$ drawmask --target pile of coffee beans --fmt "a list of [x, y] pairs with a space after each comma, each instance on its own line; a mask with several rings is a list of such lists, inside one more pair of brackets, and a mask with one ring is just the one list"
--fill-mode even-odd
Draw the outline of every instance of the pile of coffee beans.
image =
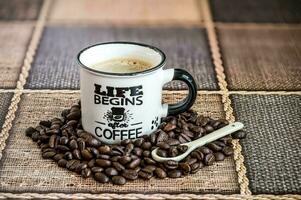
[[223, 161], [225, 157], [233, 154], [231, 143], [232, 138], [244, 138], [246, 134], [242, 131], [232, 134], [232, 136], [227, 136], [195, 150], [181, 162], [178, 162], [170, 160], [162, 163], [154, 161], [151, 156], [151, 151], [158, 147], [160, 148], [159, 155], [165, 157], [169, 156], [173, 157], [188, 150], [186, 145], [178, 145], [184, 143], [194, 140], [207, 134], [228, 124], [225, 120], [215, 120], [208, 117], [201, 116], [191, 110], [176, 116], [170, 116], [164, 119], [160, 125], [158, 130], [150, 135], [134, 140], [124, 140], [118, 145], [107, 145], [102, 143], [87, 132], [83, 130], [81, 123], [81, 109], [80, 102], [67, 109], [62, 111], [61, 118], [55, 118], [45, 121], [41, 121], [37, 127], [30, 127], [26, 129], [26, 135], [39, 145], [41, 149], [43, 158], [54, 160], [59, 166], [80, 174], [83, 178], [94, 177], [95, 180], [101, 183], [113, 182], [113, 184], [122, 185], [129, 181], [140, 178], [147, 179], [154, 177], [162, 179], [167, 177], [176, 178], [195, 173], [200, 169], [206, 165], [211, 165], [216, 161]]

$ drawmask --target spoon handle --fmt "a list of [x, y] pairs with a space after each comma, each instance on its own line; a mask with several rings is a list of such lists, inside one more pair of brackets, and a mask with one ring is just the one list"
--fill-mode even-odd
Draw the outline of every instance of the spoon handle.
[[187, 146], [193, 149], [198, 148], [196, 147], [202, 146], [206, 144], [216, 140], [234, 132], [239, 130], [243, 128], [245, 126], [240, 122], [236, 122], [232, 123], [211, 133], [200, 138], [191, 142], [187, 143]]

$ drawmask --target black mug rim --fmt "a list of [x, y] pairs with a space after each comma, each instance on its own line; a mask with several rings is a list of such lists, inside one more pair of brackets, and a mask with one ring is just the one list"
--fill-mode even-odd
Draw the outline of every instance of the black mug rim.
[[[81, 50], [77, 55], [77, 61], [81, 67], [87, 70], [95, 73], [100, 74], [115, 76], [134, 76], [140, 74], [146, 74], [150, 72], [154, 71], [164, 66], [164, 65], [166, 61], [166, 56], [163, 51], [158, 48], [151, 45], [146, 44], [142, 43], [133, 42], [123, 41], [116, 41], [114, 42], [109, 42], [99, 43], [92, 45], [89, 46]], [[161, 62], [157, 65], [151, 68], [141, 71], [126, 73], [122, 73], [106, 72], [98, 70], [93, 69], [83, 64], [80, 60], [80, 58], [81, 54], [87, 50], [96, 46], [104, 45], [108, 45], [106, 44], [127, 44], [140, 46], [149, 48], [155, 51], [160, 54], [161, 58]]]

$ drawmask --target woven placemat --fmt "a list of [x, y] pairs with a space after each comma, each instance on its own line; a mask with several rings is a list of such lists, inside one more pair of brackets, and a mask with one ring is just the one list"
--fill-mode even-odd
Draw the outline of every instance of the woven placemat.
[[[0, 133], [1, 133], [1, 129], [5, 119], [6, 113], [7, 115], [8, 108], [10, 104], [11, 99], [13, 95], [14, 94], [9, 92], [7, 93], [0, 93]], [[0, 135], [1, 138], [1, 134]]]
[[1, 0], [0, 3], [0, 20], [33, 20], [37, 18], [39, 11], [40, 8], [43, 2], [43, 0]]
[[165, 1], [157, 0], [109, 0], [111, 1], [103, 0], [96, 0], [98, 1], [90, 0], [81, 1], [67, 0], [54, 1], [54, 3], [50, 17], [50, 20], [71, 21], [77, 21], [75, 22], [84, 21], [84, 22], [91, 21], [99, 23], [109, 23], [113, 24], [116, 23], [120, 24], [127, 23], [149, 23], [166, 23], [166, 21], [171, 23], [175, 22], [184, 23], [199, 23], [201, 20], [201, 16], [196, 5], [196, 1], [192, 0], [163, 0]]
[[0, 22], [0, 39], [1, 43], [0, 54], [0, 88], [14, 88], [18, 79], [21, 67], [28, 43], [32, 33], [33, 25], [29, 23], [10, 23]]
[[218, 30], [221, 48], [223, 56], [226, 78], [228, 83], [228, 88], [231, 90], [301, 90], [301, 38], [301, 28], [284, 28], [280, 29], [270, 28], [259, 29], [253, 28], [240, 28], [220, 27]]
[[[42, 159], [39, 148], [29, 139], [24, 134], [26, 127], [37, 124], [40, 119], [48, 119], [58, 115], [60, 111], [78, 100], [80, 94], [46, 94], [33, 93], [31, 94], [23, 94], [19, 109], [5, 149], [3, 153], [3, 157], [0, 163], [0, 191], [11, 192], [65, 192], [69, 193], [80, 192], [103, 192], [126, 193], [132, 192], [143, 193], [221, 193], [225, 194], [232, 193], [238, 193], [239, 191], [233, 158], [229, 157], [225, 161], [216, 163], [212, 166], [204, 168], [197, 173], [180, 179], [166, 179], [162, 180], [152, 179], [148, 181], [139, 180], [131, 182], [124, 186], [114, 186], [110, 184], [101, 184], [90, 178], [84, 179], [74, 173], [58, 167], [53, 161]], [[219, 95], [199, 95], [195, 107], [197, 111], [205, 115], [209, 115], [216, 118], [225, 117], [222, 108], [221, 99]], [[186, 94], [178, 93], [169, 93], [164, 95], [165, 100], [172, 102], [183, 98]]]
[[261, 23], [263, 22], [268, 23], [272, 22], [293, 23], [301, 23], [301, 4], [299, 0], [243, 0], [245, 1], [237, 0], [210, 0], [213, 15], [215, 21], [224, 22], [254, 22]]
[[231, 95], [234, 108], [237, 120], [245, 123], [245, 129], [249, 136], [241, 142], [245, 159], [245, 164], [247, 168], [247, 174], [250, 181], [250, 185], [251, 191], [255, 194], [286, 194], [301, 193], [301, 172], [300, 174], [301, 165], [300, 161], [301, 157], [301, 125], [300, 121], [301, 115], [301, 95], [295, 95], [281, 96], [279, 95]]
[[[105, 27], [99, 28], [91, 26], [77, 27], [71, 26], [67, 27], [57, 26], [46, 27], [46, 29], [41, 42], [25, 88], [30, 88], [39, 89], [43, 88], [54, 89], [79, 89], [79, 66], [76, 60], [77, 53], [83, 48], [92, 44], [111, 41], [135, 41], [150, 44], [158, 47], [168, 54], [166, 68], [183, 68], [189, 71], [195, 78], [200, 89], [217, 89], [216, 77], [210, 55], [205, 30], [200, 28], [129, 28]], [[185, 89], [186, 85], [181, 82], [174, 82], [164, 87], [168, 89]]]

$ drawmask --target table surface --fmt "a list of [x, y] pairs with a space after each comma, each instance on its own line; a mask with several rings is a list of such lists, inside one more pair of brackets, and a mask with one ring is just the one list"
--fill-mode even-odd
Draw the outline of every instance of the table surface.
[[[211, 199], [301, 199], [301, 23], [301, 0], [143, 0], [43, 0], [0, 0], [0, 7], [0, 98], [0, 198], [93, 198], [108, 199], [121, 198], [144, 199], [192, 199], [196, 198]], [[131, 182], [124, 186], [114, 186], [110, 184], [100, 184], [92, 179], [83, 179], [74, 173], [58, 167], [54, 162], [42, 159], [38, 147], [23, 134], [26, 127], [36, 125], [39, 120], [58, 116], [61, 110], [68, 107], [79, 99], [79, 68], [75, 59], [78, 51], [89, 45], [102, 42], [123, 40], [146, 43], [159, 47], [167, 54], [167, 68], [183, 68], [190, 72], [195, 78], [199, 90], [196, 103], [193, 108], [203, 115], [235, 121], [242, 121], [248, 134], [246, 140], [233, 140], [234, 156], [183, 178], [145, 181], [139, 180]], [[187, 93], [185, 84], [179, 82], [173, 82], [164, 86], [164, 101], [169, 102], [176, 102], [185, 97]]]

